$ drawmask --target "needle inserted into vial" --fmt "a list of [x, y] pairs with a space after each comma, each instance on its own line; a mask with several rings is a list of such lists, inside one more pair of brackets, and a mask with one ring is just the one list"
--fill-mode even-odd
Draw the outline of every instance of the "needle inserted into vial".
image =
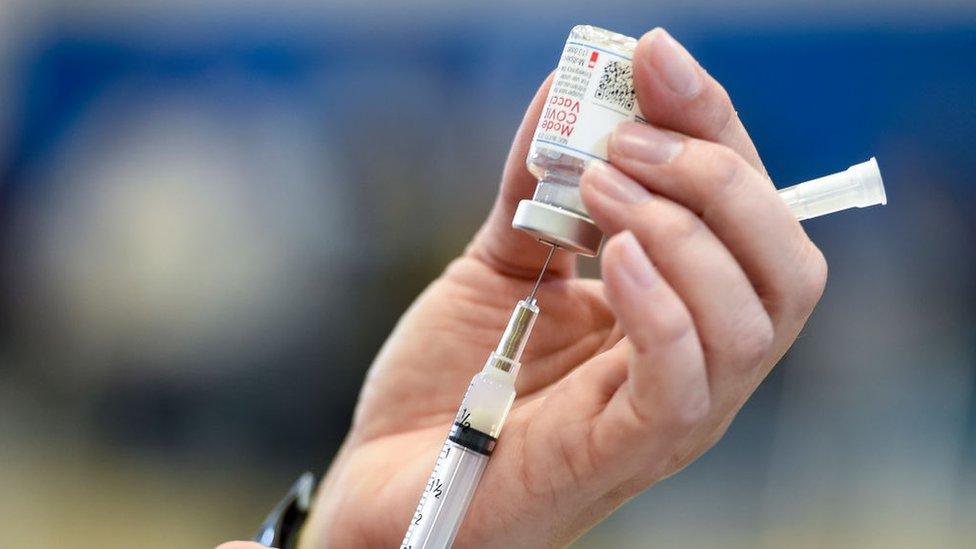
[[526, 299], [527, 302], [534, 303], [535, 301], [535, 296], [541, 284], [548, 266], [558, 246], [546, 243], [549, 245], [550, 249], [537, 277], [533, 287]]

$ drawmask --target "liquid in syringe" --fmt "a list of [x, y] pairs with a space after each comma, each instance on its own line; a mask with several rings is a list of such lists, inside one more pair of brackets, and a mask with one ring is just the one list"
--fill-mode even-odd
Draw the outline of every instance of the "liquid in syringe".
[[520, 359], [539, 311], [536, 304], [535, 295], [555, 248], [551, 248], [534, 286], [528, 296], [517, 304], [496, 349], [492, 352], [482, 370], [472, 378], [446, 440], [437, 458], [433, 469], [401, 544], [401, 549], [444, 548], [451, 545], [474, 494], [516, 396], [514, 383], [521, 365]]

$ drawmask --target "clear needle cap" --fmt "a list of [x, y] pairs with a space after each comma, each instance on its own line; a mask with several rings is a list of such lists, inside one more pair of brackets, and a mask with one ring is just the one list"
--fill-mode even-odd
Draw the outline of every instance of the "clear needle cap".
[[876, 205], [886, 205], [886, 195], [877, 160], [873, 157], [868, 161], [851, 166], [847, 170], [815, 179], [780, 190], [779, 193], [799, 220], [808, 219], [855, 207], [861, 208]]

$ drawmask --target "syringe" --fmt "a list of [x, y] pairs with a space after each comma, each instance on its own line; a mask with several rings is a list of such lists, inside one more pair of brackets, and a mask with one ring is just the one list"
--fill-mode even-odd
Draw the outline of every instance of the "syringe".
[[[539, 310], [534, 296], [557, 246], [552, 246], [530, 294], [517, 304], [498, 346], [490, 355], [483, 369], [472, 379], [402, 542], [401, 549], [442, 549], [451, 546], [473, 496], [515, 397], [514, 383], [520, 367], [520, 359]], [[803, 220], [854, 207], [864, 207], [887, 202], [880, 173], [875, 158], [843, 171], [782, 189], [778, 192], [798, 219]]]
[[481, 371], [473, 377], [427, 483], [401, 545], [401, 549], [445, 548], [451, 545], [476, 489], [516, 395], [514, 385], [520, 366], [520, 359], [539, 311], [534, 296], [556, 248], [552, 247], [531, 291], [526, 298], [518, 302], [501, 339]]

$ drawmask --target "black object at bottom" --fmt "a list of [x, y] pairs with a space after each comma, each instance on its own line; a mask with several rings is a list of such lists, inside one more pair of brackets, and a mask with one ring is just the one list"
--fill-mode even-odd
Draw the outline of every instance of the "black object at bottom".
[[449, 434], [449, 440], [463, 447], [479, 453], [486, 456], [490, 456], [496, 444], [496, 439], [493, 437], [476, 429], [458, 423], [454, 423]]
[[305, 472], [292, 486], [287, 494], [274, 508], [262, 524], [256, 535], [251, 539], [268, 547], [283, 549], [293, 549], [297, 546], [300, 530], [307, 517], [316, 483], [314, 476], [311, 472]]

